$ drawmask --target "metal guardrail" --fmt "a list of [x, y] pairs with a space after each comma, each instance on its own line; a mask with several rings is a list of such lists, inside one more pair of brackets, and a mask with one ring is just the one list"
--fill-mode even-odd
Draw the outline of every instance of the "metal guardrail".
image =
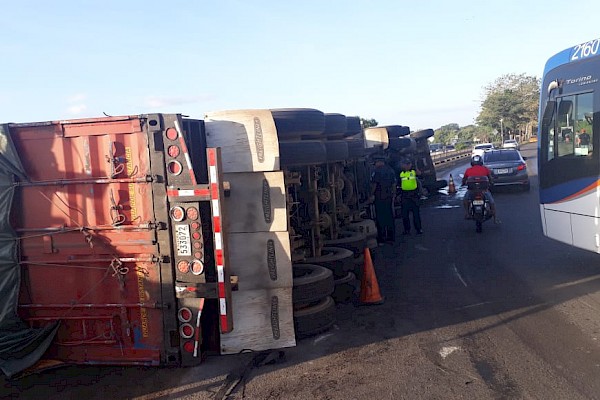
[[457, 160], [466, 158], [470, 157], [472, 153], [472, 149], [465, 149], [463, 150], [454, 150], [435, 153], [431, 154], [432, 160], [434, 165], [437, 166], [452, 162]]

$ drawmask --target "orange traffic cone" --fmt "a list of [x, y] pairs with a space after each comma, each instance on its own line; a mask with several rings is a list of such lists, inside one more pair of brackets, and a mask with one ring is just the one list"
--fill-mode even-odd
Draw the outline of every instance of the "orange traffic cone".
[[454, 181], [452, 175], [450, 174], [449, 178], [448, 189], [448, 193], [450, 194], [454, 194], [456, 193], [456, 189]]
[[369, 248], [367, 247], [364, 251], [364, 264], [363, 273], [361, 281], [360, 302], [363, 304], [383, 304], [384, 300], [380, 293], [379, 287], [371, 257]]

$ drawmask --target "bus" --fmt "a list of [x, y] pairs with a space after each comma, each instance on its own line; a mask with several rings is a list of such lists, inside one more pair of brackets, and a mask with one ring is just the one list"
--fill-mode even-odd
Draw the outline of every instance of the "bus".
[[540, 210], [544, 236], [584, 249], [600, 253], [600, 119], [597, 115], [600, 111], [600, 38], [566, 49], [550, 58], [545, 65], [541, 86], [538, 137], [538, 162]]

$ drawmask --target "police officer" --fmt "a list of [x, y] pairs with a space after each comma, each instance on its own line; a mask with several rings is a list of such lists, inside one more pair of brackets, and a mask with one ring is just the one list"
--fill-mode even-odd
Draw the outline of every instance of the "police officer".
[[422, 229], [420, 213], [420, 199], [418, 179], [417, 176], [419, 171], [413, 168], [412, 161], [409, 159], [405, 159], [401, 161], [402, 172], [400, 172], [401, 200], [402, 217], [404, 230], [402, 234], [406, 235], [410, 234], [410, 230], [411, 226], [409, 216], [412, 212], [413, 223], [417, 234], [422, 234]]
[[386, 164], [385, 160], [381, 155], [375, 159], [375, 168], [371, 176], [371, 195], [370, 200], [374, 203], [379, 242], [395, 242], [395, 223], [393, 211], [393, 204], [396, 192], [396, 174], [392, 168]]

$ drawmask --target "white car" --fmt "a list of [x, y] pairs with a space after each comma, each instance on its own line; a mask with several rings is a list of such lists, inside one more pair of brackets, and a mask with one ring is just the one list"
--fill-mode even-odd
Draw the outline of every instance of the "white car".
[[505, 140], [503, 144], [503, 148], [513, 148], [518, 150], [520, 149], [519, 146], [518, 142], [516, 140], [508, 139], [510, 140]]
[[476, 155], [483, 156], [484, 152], [488, 150], [493, 150], [495, 146], [491, 143], [482, 143], [474, 146], [471, 157], [475, 156]]

